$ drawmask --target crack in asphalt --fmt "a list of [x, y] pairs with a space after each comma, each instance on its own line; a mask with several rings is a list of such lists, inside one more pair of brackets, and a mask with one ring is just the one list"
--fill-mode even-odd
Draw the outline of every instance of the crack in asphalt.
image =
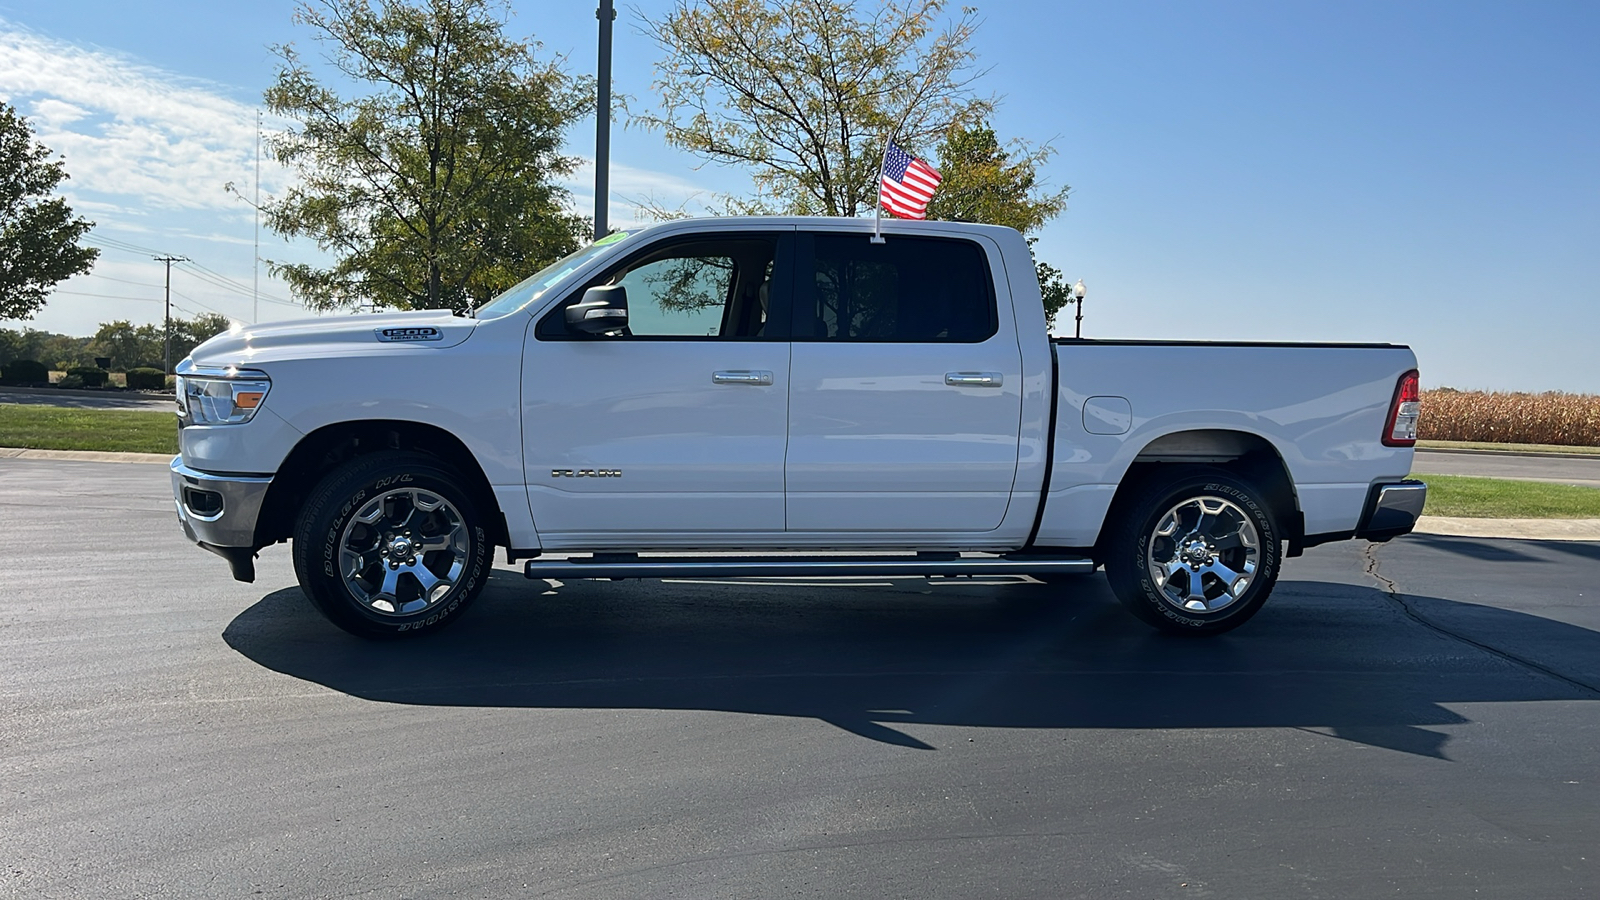
[[1431, 620], [1410, 603], [1406, 595], [1400, 591], [1396, 583], [1378, 571], [1379, 563], [1376, 554], [1379, 544], [1369, 543], [1363, 553], [1365, 560], [1365, 572], [1381, 585], [1384, 593], [1399, 606], [1405, 615], [1418, 624], [1442, 636], [1467, 644], [1512, 664], [1523, 667], [1572, 686], [1586, 693], [1600, 696], [1600, 688], [1555, 670], [1542, 664], [1477, 640]]

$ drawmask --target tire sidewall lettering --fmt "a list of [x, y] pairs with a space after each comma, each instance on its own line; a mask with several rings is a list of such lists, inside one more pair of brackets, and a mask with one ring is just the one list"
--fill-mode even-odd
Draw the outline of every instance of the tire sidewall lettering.
[[[476, 500], [457, 475], [420, 453], [384, 450], [381, 454], [356, 458], [325, 476], [302, 510], [297, 541], [304, 549], [296, 553], [302, 587], [325, 616], [344, 629], [360, 635], [372, 636], [410, 634], [433, 630], [454, 619], [483, 588], [492, 547]], [[368, 609], [345, 583], [340, 571], [341, 537], [354, 516], [375, 497], [403, 487], [434, 492], [458, 508], [470, 530], [464, 575], [440, 603], [403, 619]], [[303, 539], [313, 535], [314, 544]]]
[[1278, 565], [1278, 554], [1275, 549], [1264, 551], [1258, 575], [1241, 600], [1210, 616], [1187, 615], [1162, 599], [1161, 593], [1149, 571], [1146, 562], [1156, 527], [1165, 510], [1185, 499], [1203, 495], [1221, 496], [1237, 504], [1247, 515], [1259, 532], [1262, 548], [1276, 548], [1278, 543], [1271, 520], [1252, 494], [1230, 484], [1211, 479], [1177, 485], [1157, 495], [1152, 512], [1141, 523], [1128, 557], [1133, 572], [1137, 573], [1137, 583], [1147, 606], [1160, 614], [1162, 618], [1184, 628], [1197, 630], [1217, 625], [1241, 613], [1252, 614], [1262, 585], [1271, 584]]
[[343, 504], [335, 515], [325, 535], [321, 553], [323, 574], [329, 578], [337, 577], [337, 569], [334, 561], [338, 551], [338, 539], [347, 519], [364, 501], [368, 493], [368, 488], [362, 488], [354, 494]]

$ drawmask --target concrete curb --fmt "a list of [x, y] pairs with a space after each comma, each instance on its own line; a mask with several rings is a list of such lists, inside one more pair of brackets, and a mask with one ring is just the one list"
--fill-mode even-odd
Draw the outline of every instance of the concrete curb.
[[1413, 533], [1464, 537], [1564, 541], [1600, 541], [1600, 519], [1492, 519], [1425, 516], [1420, 518]]
[[26, 459], [65, 460], [95, 462], [160, 464], [169, 464], [175, 454], [156, 454], [109, 451], [86, 451], [0, 448], [0, 458]]

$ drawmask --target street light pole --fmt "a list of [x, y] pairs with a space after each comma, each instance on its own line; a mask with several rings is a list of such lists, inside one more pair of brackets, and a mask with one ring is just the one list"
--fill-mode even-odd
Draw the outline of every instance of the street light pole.
[[1086, 294], [1086, 289], [1083, 280], [1079, 279], [1070, 290], [1070, 295], [1076, 304], [1075, 327], [1075, 339], [1081, 338], [1082, 305]]
[[616, 16], [612, 0], [601, 0], [596, 14], [599, 24], [598, 74], [597, 85], [597, 122], [595, 163], [596, 169], [594, 231], [595, 241], [605, 237], [608, 232], [609, 160], [610, 151], [609, 130], [611, 114], [611, 59], [613, 22]]

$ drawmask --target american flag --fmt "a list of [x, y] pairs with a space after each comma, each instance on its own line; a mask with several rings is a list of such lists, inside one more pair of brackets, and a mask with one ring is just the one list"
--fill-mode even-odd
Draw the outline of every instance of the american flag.
[[908, 219], [925, 219], [927, 206], [942, 179], [939, 173], [923, 161], [912, 156], [891, 141], [885, 155], [880, 184], [880, 202], [895, 216]]

